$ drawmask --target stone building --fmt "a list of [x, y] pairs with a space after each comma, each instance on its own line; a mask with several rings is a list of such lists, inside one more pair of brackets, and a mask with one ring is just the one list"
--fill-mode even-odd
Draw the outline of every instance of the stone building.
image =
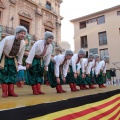
[[28, 32], [31, 37], [32, 41], [35, 41], [43, 38], [44, 34], [45, 31], [49, 31], [53, 32], [55, 36], [54, 41], [54, 48], [55, 50], [57, 46], [59, 48], [59, 52], [61, 48], [58, 46], [62, 45], [61, 44], [61, 20], [64, 18], [60, 16], [60, 5], [62, 2], [62, 0], [0, 0], [0, 35], [1, 39], [7, 35], [13, 34], [16, 27], [16, 26], [21, 25], [25, 26], [27, 28]]

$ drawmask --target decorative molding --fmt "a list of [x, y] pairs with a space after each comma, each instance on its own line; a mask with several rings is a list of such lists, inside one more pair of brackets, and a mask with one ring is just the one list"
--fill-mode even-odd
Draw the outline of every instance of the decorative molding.
[[24, 11], [20, 11], [18, 14], [22, 16], [32, 20], [32, 18], [30, 14], [28, 12]]
[[49, 21], [47, 21], [43, 24], [46, 26], [51, 27], [49, 28], [54, 28], [52, 23]]
[[3, 8], [4, 10], [5, 6], [2, 0], [0, 0], [0, 8]]
[[16, 0], [9, 0], [10, 3], [15, 4], [16, 4]]
[[36, 15], [43, 16], [41, 12], [37, 10], [35, 12]]
[[57, 22], [56, 21], [56, 26], [59, 27], [61, 27], [61, 23]]

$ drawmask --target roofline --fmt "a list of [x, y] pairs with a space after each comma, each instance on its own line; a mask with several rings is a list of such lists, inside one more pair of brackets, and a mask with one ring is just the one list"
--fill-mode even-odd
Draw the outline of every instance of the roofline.
[[77, 18], [70, 20], [71, 23], [72, 21], [72, 23], [78, 20], [89, 19], [90, 17], [94, 17], [94, 16], [108, 12], [113, 11], [111, 10], [115, 10], [119, 8], [120, 10], [120, 5], [119, 5], [106, 9], [100, 11], [90, 14]]

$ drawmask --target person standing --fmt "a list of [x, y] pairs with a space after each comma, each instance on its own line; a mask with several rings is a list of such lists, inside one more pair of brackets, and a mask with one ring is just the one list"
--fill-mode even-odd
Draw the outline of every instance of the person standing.
[[21, 65], [18, 66], [17, 75], [17, 82], [16, 83], [17, 87], [23, 87], [25, 79], [24, 78], [24, 72], [26, 69], [26, 67]]
[[[3, 91], [2, 97], [6, 97], [11, 96], [17, 97], [18, 95], [14, 93], [14, 84], [16, 83], [17, 73], [17, 69], [16, 67], [21, 64], [22, 64], [22, 61], [25, 49], [25, 43], [24, 39], [27, 33], [27, 29], [26, 28], [22, 26], [18, 26], [15, 31], [15, 34], [13, 35], [8, 36], [3, 39], [0, 43], [0, 63], [1, 61], [0, 67], [1, 65], [0, 72], [0, 82], [2, 86], [2, 93]], [[17, 60], [16, 58], [17, 56]]]

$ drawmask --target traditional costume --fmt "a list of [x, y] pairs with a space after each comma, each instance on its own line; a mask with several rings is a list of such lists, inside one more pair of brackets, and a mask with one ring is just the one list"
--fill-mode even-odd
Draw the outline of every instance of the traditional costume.
[[81, 62], [81, 74], [82, 72], [81, 76], [83, 73], [87, 76], [84, 78], [80, 77], [80, 79], [77, 85], [79, 86], [81, 90], [88, 89], [86, 85], [89, 85], [89, 88], [93, 88], [91, 89], [95, 88], [92, 84], [92, 79], [91, 68], [91, 64], [89, 64], [93, 61], [89, 61], [89, 59], [93, 59], [94, 57], [94, 56], [91, 52], [88, 57], [89, 58], [83, 58]]
[[26, 58], [26, 63], [30, 64], [31, 66], [27, 71], [26, 69], [26, 74], [25, 78], [26, 84], [30, 85], [32, 86], [33, 94], [35, 95], [42, 94], [46, 94], [43, 92], [41, 92], [41, 84], [43, 83], [43, 79], [42, 79], [44, 71], [44, 67], [47, 67], [50, 61], [51, 56], [52, 52], [52, 45], [50, 44], [47, 45], [46, 43], [49, 37], [50, 39], [52, 36], [52, 40], [54, 37], [53, 33], [46, 31], [44, 35], [44, 40], [39, 40], [36, 42], [35, 42], [30, 51], [27, 60]]
[[[81, 58], [79, 58], [79, 55], [83, 54], [84, 56], [86, 53], [84, 49], [80, 49], [78, 53], [79, 54], [74, 54], [70, 61], [69, 69], [66, 79], [66, 83], [69, 84], [69, 85], [71, 89], [71, 91], [75, 92], [79, 90], [76, 88], [76, 84], [78, 84], [79, 83], [81, 79], [80, 80], [81, 76], [82, 73], [80, 72], [82, 72], [80, 68], [81, 64]], [[74, 74], [77, 74], [77, 78], [74, 78]]]
[[[66, 91], [62, 89], [62, 84], [64, 84], [63, 79], [64, 78], [66, 78], [68, 69], [70, 62], [70, 60], [66, 60], [66, 55], [73, 55], [73, 52], [70, 50], [66, 50], [65, 55], [58, 55], [53, 58], [50, 63], [48, 69], [48, 77], [50, 84], [50, 85], [52, 88], [56, 87], [57, 93], [61, 93], [66, 92]], [[59, 78], [60, 80], [60, 84], [57, 83], [56, 78]]]
[[98, 68], [99, 62], [99, 58], [98, 60], [96, 59], [100, 57], [99, 56], [98, 54], [94, 54], [94, 59], [91, 63], [92, 71], [93, 82], [92, 80], [93, 84], [97, 84], [96, 79], [96, 74], [97, 76], [99, 71], [97, 70], [99, 70]]
[[[22, 59], [24, 54], [25, 48], [25, 43], [24, 39], [22, 40], [18, 40], [16, 39], [16, 35], [20, 33], [20, 32], [24, 32], [27, 33], [27, 29], [26, 28], [22, 26], [18, 26], [15, 31], [15, 35], [8, 36], [3, 39], [0, 43], [0, 60], [1, 64], [0, 67], [1, 65], [0, 72], [0, 82], [2, 85], [2, 89], [3, 93], [2, 97], [13, 96], [18, 96], [18, 95], [14, 93], [14, 85], [16, 82], [17, 74], [17, 70], [16, 68], [18, 64], [22, 64]], [[16, 58], [17, 56], [17, 60]]]
[[100, 88], [102, 88], [107, 87], [102, 83], [104, 83], [103, 78], [103, 74], [106, 74], [107, 62], [105, 61], [109, 60], [109, 56], [104, 56], [104, 59], [103, 60], [99, 62], [98, 66], [97, 70], [98, 68], [98, 75], [99, 76], [95, 77], [96, 81]]
[[16, 83], [17, 87], [23, 87], [25, 79], [24, 77], [24, 73], [26, 69], [26, 67], [21, 65], [18, 66], [17, 75], [17, 82]]

